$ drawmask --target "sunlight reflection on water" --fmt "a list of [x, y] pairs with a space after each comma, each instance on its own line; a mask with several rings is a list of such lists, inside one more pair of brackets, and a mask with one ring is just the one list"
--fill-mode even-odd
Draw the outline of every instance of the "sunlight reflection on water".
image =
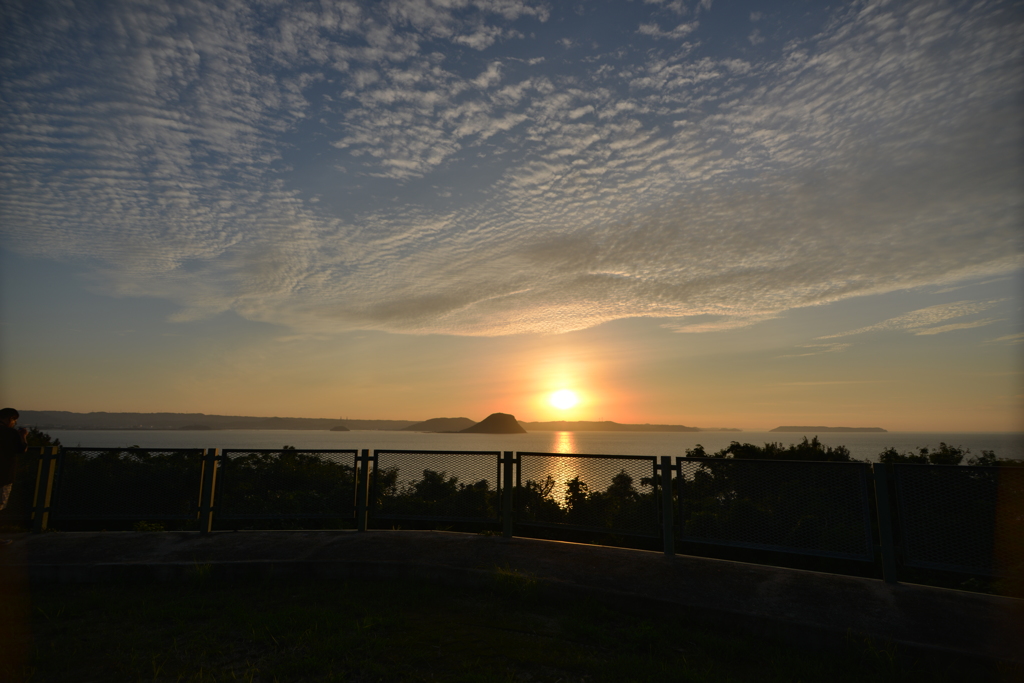
[[576, 445], [575, 432], [562, 431], [556, 433], [554, 443], [554, 452], [566, 454], [574, 454], [579, 452]]
[[570, 481], [577, 477], [582, 477], [579, 460], [574, 458], [553, 458], [549, 459], [544, 459], [545, 469], [545, 475], [550, 474], [554, 478], [555, 484], [552, 490], [552, 497], [560, 504], [564, 504], [565, 500], [566, 484]]
[[[524, 482], [528, 479], [533, 478], [541, 484], [549, 473], [555, 481], [551, 496], [560, 504], [564, 505], [565, 501], [566, 483], [577, 477], [582, 477], [579, 458], [542, 458], [539, 462], [543, 463], [543, 476], [523, 477]], [[579, 452], [577, 445], [576, 434], [573, 432], [563, 431], [554, 433], [553, 447], [550, 452], [565, 454], [575, 454]]]
[[[551, 490], [551, 497], [561, 505], [566, 503], [567, 484], [578, 477], [591, 492], [603, 491], [611, 484], [612, 478], [621, 471], [627, 471], [639, 491], [648, 492], [650, 488], [641, 486], [641, 478], [651, 476], [649, 461], [638, 461], [618, 460], [610, 461], [578, 457], [560, 457], [524, 456], [522, 464], [521, 478], [523, 483], [531, 480], [543, 486], [547, 477], [551, 476], [554, 484]], [[551, 434], [550, 450], [546, 452], [568, 455], [584, 454], [578, 433], [564, 431]]]
[[521, 479], [524, 484], [530, 480], [543, 485], [548, 475], [552, 477], [554, 485], [551, 489], [551, 497], [561, 505], [566, 504], [567, 484], [577, 477], [581, 480], [590, 492], [605, 492], [613, 482], [613, 478], [621, 472], [625, 472], [631, 479], [633, 487], [643, 495], [652, 491], [650, 484], [645, 485], [641, 483], [643, 479], [653, 477], [651, 460], [635, 460], [617, 459], [611, 460], [574, 457], [552, 457], [524, 455], [522, 459]]

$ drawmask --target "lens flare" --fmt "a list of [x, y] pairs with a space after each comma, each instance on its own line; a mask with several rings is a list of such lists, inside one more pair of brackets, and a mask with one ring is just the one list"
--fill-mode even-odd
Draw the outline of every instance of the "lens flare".
[[551, 405], [559, 409], [564, 410], [574, 407], [578, 402], [578, 396], [571, 390], [564, 389], [552, 393], [549, 399]]

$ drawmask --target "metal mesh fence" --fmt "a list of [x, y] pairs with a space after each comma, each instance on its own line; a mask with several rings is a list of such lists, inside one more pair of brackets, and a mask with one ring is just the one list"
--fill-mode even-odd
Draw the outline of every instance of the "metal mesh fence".
[[497, 522], [500, 517], [500, 476], [498, 460], [501, 454], [497, 451], [429, 451], [375, 450], [373, 458], [373, 476], [371, 480], [371, 518], [443, 521]]
[[520, 452], [515, 497], [516, 524], [523, 524], [648, 537], [660, 537], [660, 520], [655, 471], [656, 458], [641, 456], [619, 456]]
[[197, 519], [198, 511], [203, 449], [84, 448], [64, 448], [60, 456], [51, 513], [51, 519], [186, 520]]
[[355, 518], [355, 464], [356, 450], [301, 450], [297, 449], [263, 450], [226, 449], [219, 458], [214, 507], [214, 526], [223, 527], [222, 521], [263, 520], [262, 526], [273, 525], [273, 520], [319, 519], [324, 520], [350, 520]]
[[1024, 467], [982, 467], [897, 464], [893, 466], [895, 480], [904, 566], [998, 575], [1018, 573], [1024, 570]]
[[687, 541], [870, 561], [874, 559], [868, 481], [869, 465], [861, 463], [774, 461], [696, 458], [677, 458], [677, 488], [679, 510], [678, 539]]

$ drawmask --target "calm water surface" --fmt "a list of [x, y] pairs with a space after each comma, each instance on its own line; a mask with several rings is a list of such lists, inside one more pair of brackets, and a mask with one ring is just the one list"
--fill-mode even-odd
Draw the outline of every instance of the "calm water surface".
[[[446, 434], [387, 431], [362, 431], [340, 432], [301, 430], [220, 430], [216, 431], [106, 430], [46, 430], [65, 446], [120, 447], [135, 445], [146, 447], [264, 448], [273, 449], [288, 445], [309, 449], [487, 450], [509, 450], [559, 453], [676, 456], [684, 456], [686, 450], [701, 443], [709, 453], [726, 447], [733, 441], [755, 443], [780, 442], [786, 445], [800, 441], [804, 435], [796, 433], [742, 432], [646, 433], [579, 432], [540, 432], [512, 435]], [[922, 447], [937, 448], [940, 442], [971, 449], [974, 454], [990, 449], [1001, 457], [1024, 459], [1024, 433], [938, 433], [889, 432], [885, 433], [826, 433], [818, 436], [825, 445], [848, 447], [853, 458], [874, 461], [883, 449], [894, 447], [901, 452]]]

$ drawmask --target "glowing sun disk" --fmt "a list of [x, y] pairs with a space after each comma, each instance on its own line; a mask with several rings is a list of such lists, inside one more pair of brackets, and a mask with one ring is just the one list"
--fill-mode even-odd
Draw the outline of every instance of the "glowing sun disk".
[[565, 410], [575, 406], [578, 402], [578, 396], [571, 390], [564, 389], [552, 393], [549, 399], [551, 405], [559, 409]]

